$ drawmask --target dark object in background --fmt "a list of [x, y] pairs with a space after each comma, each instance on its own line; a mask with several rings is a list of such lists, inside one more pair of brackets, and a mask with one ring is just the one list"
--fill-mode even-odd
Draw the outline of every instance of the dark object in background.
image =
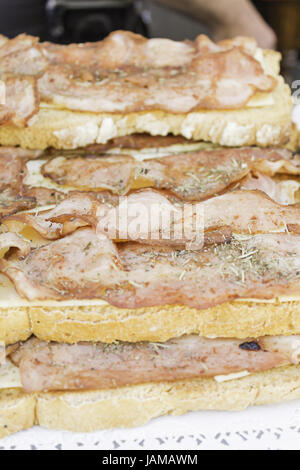
[[257, 8], [276, 33], [278, 41], [278, 46], [280, 50], [300, 49], [300, 4], [299, 0], [254, 0], [253, 2]]
[[25, 32], [38, 37], [43, 41], [47, 40], [60, 43], [81, 42], [101, 40], [110, 32], [117, 29], [125, 29], [148, 36], [148, 28], [141, 8], [137, 8], [135, 0], [8, 0], [0, 0], [0, 33], [11, 38]]
[[300, 0], [254, 0], [253, 2], [264, 18], [270, 25], [276, 33], [278, 42], [277, 47], [283, 53], [282, 71], [286, 79], [290, 84], [299, 77], [300, 69]]
[[32, 35], [40, 37], [42, 41], [47, 39], [46, 14], [45, 6], [47, 0], [0, 0], [0, 33], [8, 37], [12, 38], [20, 34], [25, 32]]
[[78, 43], [96, 41], [100, 40], [107, 36], [111, 31], [121, 29], [128, 30], [148, 36], [147, 26], [135, 7], [133, 0], [48, 0], [46, 4], [46, 10], [48, 29], [48, 36], [49, 40], [59, 43], [69, 43], [74, 42]]

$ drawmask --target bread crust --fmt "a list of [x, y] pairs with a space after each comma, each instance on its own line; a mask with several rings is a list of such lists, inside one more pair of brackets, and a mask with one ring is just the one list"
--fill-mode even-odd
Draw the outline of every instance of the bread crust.
[[98, 429], [139, 426], [156, 417], [168, 414], [173, 415], [180, 415], [189, 411], [206, 410], [242, 410], [253, 405], [260, 405], [296, 399], [300, 397], [300, 366], [291, 366], [251, 375], [238, 379], [221, 383], [216, 382], [213, 378], [204, 378], [170, 383], [149, 384], [122, 388], [108, 391], [82, 392], [75, 393], [69, 392], [49, 393], [39, 396], [37, 402], [37, 417], [39, 425], [52, 429], [64, 429], [72, 431], [90, 432]]
[[37, 306], [0, 309], [0, 341], [4, 341], [8, 345], [20, 340], [25, 340], [32, 334], [43, 340], [71, 343], [82, 341], [98, 341], [110, 343], [116, 340], [133, 342], [142, 341], [153, 341], [164, 342], [171, 338], [194, 333], [202, 336], [243, 338], [270, 335], [287, 335], [300, 334], [300, 301], [249, 302], [236, 301], [222, 304], [212, 308], [200, 310], [178, 305], [141, 308], [133, 310], [117, 308], [105, 303], [85, 306], [65, 306], [57, 307], [53, 306], [43, 307]]
[[30, 322], [30, 317], [28, 314], [28, 309], [23, 307], [2, 308], [1, 306], [0, 311], [0, 341], [5, 343], [6, 345], [13, 344], [17, 342], [22, 340], [26, 340], [32, 333], [32, 326]]
[[20, 389], [6, 389], [4, 390], [0, 390], [0, 439], [8, 435], [31, 427], [34, 425], [35, 421], [36, 397], [32, 394], [26, 394]]
[[57, 392], [25, 395], [22, 391], [14, 390], [1, 390], [0, 395], [0, 437], [30, 427], [35, 423], [50, 429], [59, 429], [77, 432], [89, 432], [108, 428], [141, 426], [153, 418], [164, 415], [180, 415], [189, 411], [204, 410], [241, 410], [253, 405], [260, 405], [291, 400], [300, 398], [300, 366], [289, 366], [249, 375], [245, 377], [221, 383], [216, 382], [213, 378], [203, 378], [174, 382], [153, 383], [102, 391]]
[[227, 111], [205, 111], [186, 114], [169, 114], [161, 111], [132, 113], [125, 116], [118, 114], [96, 114], [84, 112], [73, 112], [65, 110], [41, 108], [32, 125], [24, 128], [5, 126], [0, 126], [0, 144], [7, 146], [18, 146], [31, 149], [43, 149], [50, 147], [61, 149], [72, 149], [96, 143], [104, 143], [111, 138], [138, 133], [148, 133], [152, 135], [165, 135], [169, 134], [182, 135], [189, 139], [208, 141], [224, 146], [233, 146], [254, 145], [265, 147], [274, 145], [279, 146], [288, 146], [292, 130], [291, 119], [292, 102], [289, 87], [283, 83], [280, 76], [279, 84], [274, 94], [274, 104], [266, 106]]

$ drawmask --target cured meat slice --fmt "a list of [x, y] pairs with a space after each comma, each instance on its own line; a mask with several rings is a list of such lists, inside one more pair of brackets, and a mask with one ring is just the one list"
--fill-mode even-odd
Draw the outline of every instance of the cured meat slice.
[[209, 246], [197, 251], [175, 250], [170, 247], [151, 246], [132, 243], [116, 245], [104, 236], [97, 234], [91, 229], [84, 228], [71, 235], [31, 251], [25, 259], [2, 259], [0, 264], [1, 270], [11, 279], [20, 295], [30, 300], [41, 299], [91, 299], [100, 298], [120, 308], [137, 308], [157, 305], [174, 304], [186, 305], [200, 309], [209, 307], [239, 298], [269, 299], [281, 295], [300, 295], [300, 236], [288, 234], [268, 234], [244, 237], [236, 236], [229, 242]]
[[277, 337], [250, 339], [243, 341], [236, 339], [207, 339], [194, 335], [190, 335], [170, 340], [164, 343], [128, 343], [116, 342], [111, 344], [97, 343], [79, 343], [74, 345], [54, 342], [48, 343], [32, 338], [19, 347], [16, 352], [12, 352], [10, 356], [14, 362], [20, 369], [22, 384], [26, 392], [57, 390], [101, 389], [120, 387], [148, 382], [170, 381], [198, 377], [204, 377], [235, 373], [242, 371], [257, 372], [288, 364], [299, 364], [300, 341], [299, 336], [289, 337]]

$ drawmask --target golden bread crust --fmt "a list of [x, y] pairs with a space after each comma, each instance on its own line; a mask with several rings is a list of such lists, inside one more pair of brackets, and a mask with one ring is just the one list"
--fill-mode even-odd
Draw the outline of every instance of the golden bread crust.
[[133, 342], [142, 341], [159, 341], [163, 342], [171, 338], [194, 333], [205, 336], [245, 338], [269, 335], [287, 335], [300, 334], [300, 301], [248, 302], [235, 301], [226, 303], [209, 309], [200, 310], [178, 305], [141, 308], [133, 310], [117, 308], [105, 303], [85, 306], [48, 306], [16, 307], [0, 309], [0, 341], [10, 344], [20, 340], [25, 340], [32, 334], [43, 340], [72, 343], [80, 341], [99, 341], [109, 343], [118, 340]]
[[139, 426], [156, 417], [169, 414], [174, 415], [180, 415], [189, 411], [204, 410], [241, 410], [253, 405], [260, 405], [291, 400], [300, 398], [300, 366], [289, 366], [249, 375], [245, 377], [225, 382], [219, 383], [212, 378], [203, 378], [174, 382], [153, 383], [102, 391], [55, 392], [51, 393], [31, 394], [24, 394], [21, 390], [13, 389], [8, 389], [0, 391], [0, 437], [28, 428], [35, 424], [51, 429], [59, 429], [77, 432], [88, 432], [110, 428]]

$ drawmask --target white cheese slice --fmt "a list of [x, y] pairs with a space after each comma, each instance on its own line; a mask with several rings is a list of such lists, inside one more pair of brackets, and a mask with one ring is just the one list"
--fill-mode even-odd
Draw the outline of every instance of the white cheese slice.
[[135, 160], [140, 161], [151, 159], [160, 158], [164, 156], [169, 156], [178, 153], [182, 153], [200, 150], [212, 150], [218, 147], [214, 144], [210, 144], [203, 142], [188, 142], [186, 143], [178, 144], [174, 144], [166, 147], [150, 148], [140, 149], [136, 150], [134, 149], [118, 148], [114, 148], [110, 149], [105, 153], [112, 154], [129, 154], [135, 158]]
[[270, 93], [266, 95], [260, 94], [254, 95], [249, 101], [247, 104], [247, 107], [261, 107], [270, 106], [274, 105], [275, 102], [274, 97], [272, 93]]
[[222, 375], [214, 376], [214, 379], [218, 382], [220, 383], [237, 379], [250, 375], [250, 373], [249, 372], [245, 370], [246, 371], [241, 371], [241, 372], [224, 375]]

